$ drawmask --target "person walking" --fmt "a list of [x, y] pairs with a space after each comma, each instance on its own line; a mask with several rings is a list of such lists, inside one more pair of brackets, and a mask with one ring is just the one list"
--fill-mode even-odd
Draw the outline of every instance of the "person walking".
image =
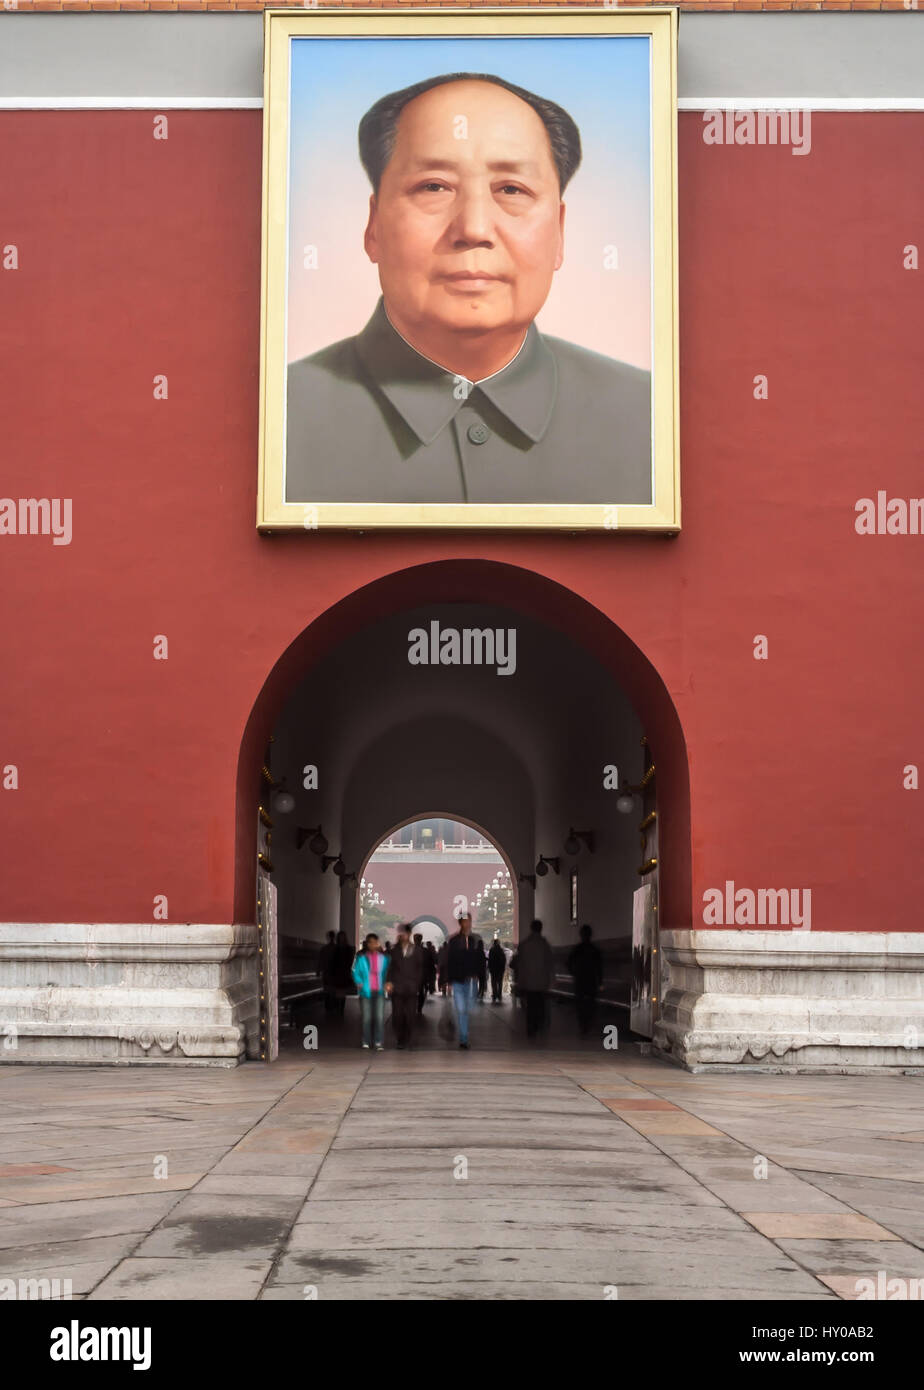
[[488, 955], [488, 966], [490, 974], [493, 1004], [498, 1004], [502, 1002], [503, 983], [507, 964], [507, 958], [498, 938], [495, 938]]
[[366, 936], [363, 949], [357, 956], [352, 968], [352, 976], [358, 989], [362, 1024], [362, 1047], [367, 1050], [373, 1047], [377, 1052], [384, 1049], [384, 1010], [386, 977], [389, 971], [389, 958], [382, 952], [378, 934], [371, 933]]
[[478, 964], [477, 987], [477, 999], [480, 1004], [484, 1004], [487, 987], [487, 978], [488, 974], [487, 957], [482, 944], [476, 956]]
[[437, 989], [438, 959], [436, 949], [433, 942], [429, 941], [426, 946], [428, 961], [427, 991], [429, 995], [435, 994]]
[[349, 943], [345, 932], [340, 931], [337, 935], [330, 961], [329, 973], [334, 1013], [342, 1017], [345, 1012], [346, 997], [354, 992], [352, 970], [355, 952]]
[[592, 943], [592, 927], [585, 923], [580, 929], [580, 943], [574, 946], [567, 959], [567, 968], [574, 981], [574, 993], [579, 1032], [585, 1037], [592, 1026], [597, 996], [603, 980], [603, 964], [601, 951]]
[[392, 1002], [392, 1020], [398, 1049], [405, 1049], [411, 1045], [418, 1011], [418, 1003], [426, 966], [422, 938], [412, 942], [409, 923], [400, 923], [397, 927], [397, 938], [389, 957], [388, 979], [385, 989]]
[[438, 985], [441, 996], [446, 997], [449, 985], [447, 973], [447, 966], [449, 946], [449, 942], [445, 941], [441, 946], [437, 955], [438, 977]]
[[520, 945], [516, 958], [516, 982], [525, 999], [527, 1038], [536, 1039], [545, 1029], [547, 1013], [547, 998], [553, 977], [553, 951], [542, 935], [542, 921], [534, 920], [531, 924], [529, 936]]
[[321, 947], [318, 958], [317, 973], [321, 980], [324, 1011], [328, 1013], [332, 1012], [336, 1006], [331, 981], [331, 965], [335, 949], [336, 937], [335, 931], [331, 930], [327, 932], [325, 945]]
[[420, 948], [422, 956], [422, 976], [417, 1001], [417, 1011], [418, 1015], [422, 1014], [428, 994], [432, 993], [431, 982], [431, 972], [435, 972], [434, 959], [428, 946], [424, 944], [422, 933], [415, 933], [413, 938], [416, 946]]
[[469, 1035], [469, 1014], [477, 994], [478, 981], [484, 956], [483, 946], [479, 937], [472, 933], [471, 916], [466, 914], [459, 918], [459, 932], [451, 938], [448, 944], [446, 972], [453, 1002], [459, 1036], [459, 1047], [466, 1050], [470, 1048]]

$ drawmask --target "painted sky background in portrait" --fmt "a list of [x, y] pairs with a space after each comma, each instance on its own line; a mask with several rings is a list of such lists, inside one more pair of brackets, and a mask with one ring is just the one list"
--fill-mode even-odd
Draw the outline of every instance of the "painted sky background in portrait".
[[[289, 363], [363, 329], [380, 293], [376, 268], [368, 261], [362, 244], [371, 189], [358, 157], [357, 128], [362, 115], [381, 96], [426, 78], [454, 71], [475, 71], [500, 76], [562, 105], [578, 123], [584, 160], [566, 190], [565, 260], [537, 322], [543, 331], [644, 368], [650, 368], [650, 56], [647, 36], [467, 39], [293, 39], [291, 64], [288, 323], [287, 356]], [[317, 270], [304, 267], [304, 247], [317, 247]], [[605, 268], [606, 247], [617, 247], [618, 269]]]

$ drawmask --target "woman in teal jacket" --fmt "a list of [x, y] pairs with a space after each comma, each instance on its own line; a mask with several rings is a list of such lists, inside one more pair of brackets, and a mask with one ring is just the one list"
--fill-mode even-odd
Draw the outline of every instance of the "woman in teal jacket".
[[352, 967], [352, 977], [358, 988], [362, 1023], [362, 1047], [368, 1050], [372, 1045], [377, 1052], [383, 1050], [384, 1023], [385, 983], [390, 960], [382, 953], [378, 936], [372, 932], [365, 937], [363, 951], [358, 954]]

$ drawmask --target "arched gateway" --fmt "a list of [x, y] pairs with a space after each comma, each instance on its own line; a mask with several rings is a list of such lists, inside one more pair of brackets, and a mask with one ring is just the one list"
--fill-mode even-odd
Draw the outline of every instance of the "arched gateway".
[[[580, 596], [523, 568], [479, 561], [449, 561], [401, 570], [359, 590], [318, 617], [284, 652], [263, 685], [243, 733], [238, 772], [235, 919], [243, 924], [259, 916], [260, 933], [250, 1006], [241, 1001], [249, 1055], [269, 1059], [275, 1054], [277, 989], [285, 1001], [317, 989], [317, 956], [328, 932], [343, 929], [352, 941], [365, 858], [387, 828], [405, 823], [420, 807], [447, 806], [458, 819], [490, 827], [491, 838], [504, 846], [517, 881], [520, 927], [536, 914], [560, 957], [573, 941], [578, 921], [590, 921], [606, 956], [608, 995], [628, 1010], [633, 964], [633, 916], [676, 929], [690, 928], [690, 809], [686, 748], [677, 713], [660, 676], [634, 641]], [[635, 966], [653, 961], [636, 943]]]

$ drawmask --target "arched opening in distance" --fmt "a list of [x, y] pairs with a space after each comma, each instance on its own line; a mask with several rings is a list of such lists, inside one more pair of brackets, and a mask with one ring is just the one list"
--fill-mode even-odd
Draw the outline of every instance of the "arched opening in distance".
[[471, 914], [474, 930], [490, 943], [496, 937], [513, 950], [517, 940], [517, 873], [503, 848], [484, 827], [461, 820], [446, 811], [425, 812], [388, 829], [363, 860], [357, 904], [356, 946], [370, 929], [379, 932], [390, 944], [394, 941], [396, 923], [407, 920], [438, 948], [447, 939], [464, 911]]

